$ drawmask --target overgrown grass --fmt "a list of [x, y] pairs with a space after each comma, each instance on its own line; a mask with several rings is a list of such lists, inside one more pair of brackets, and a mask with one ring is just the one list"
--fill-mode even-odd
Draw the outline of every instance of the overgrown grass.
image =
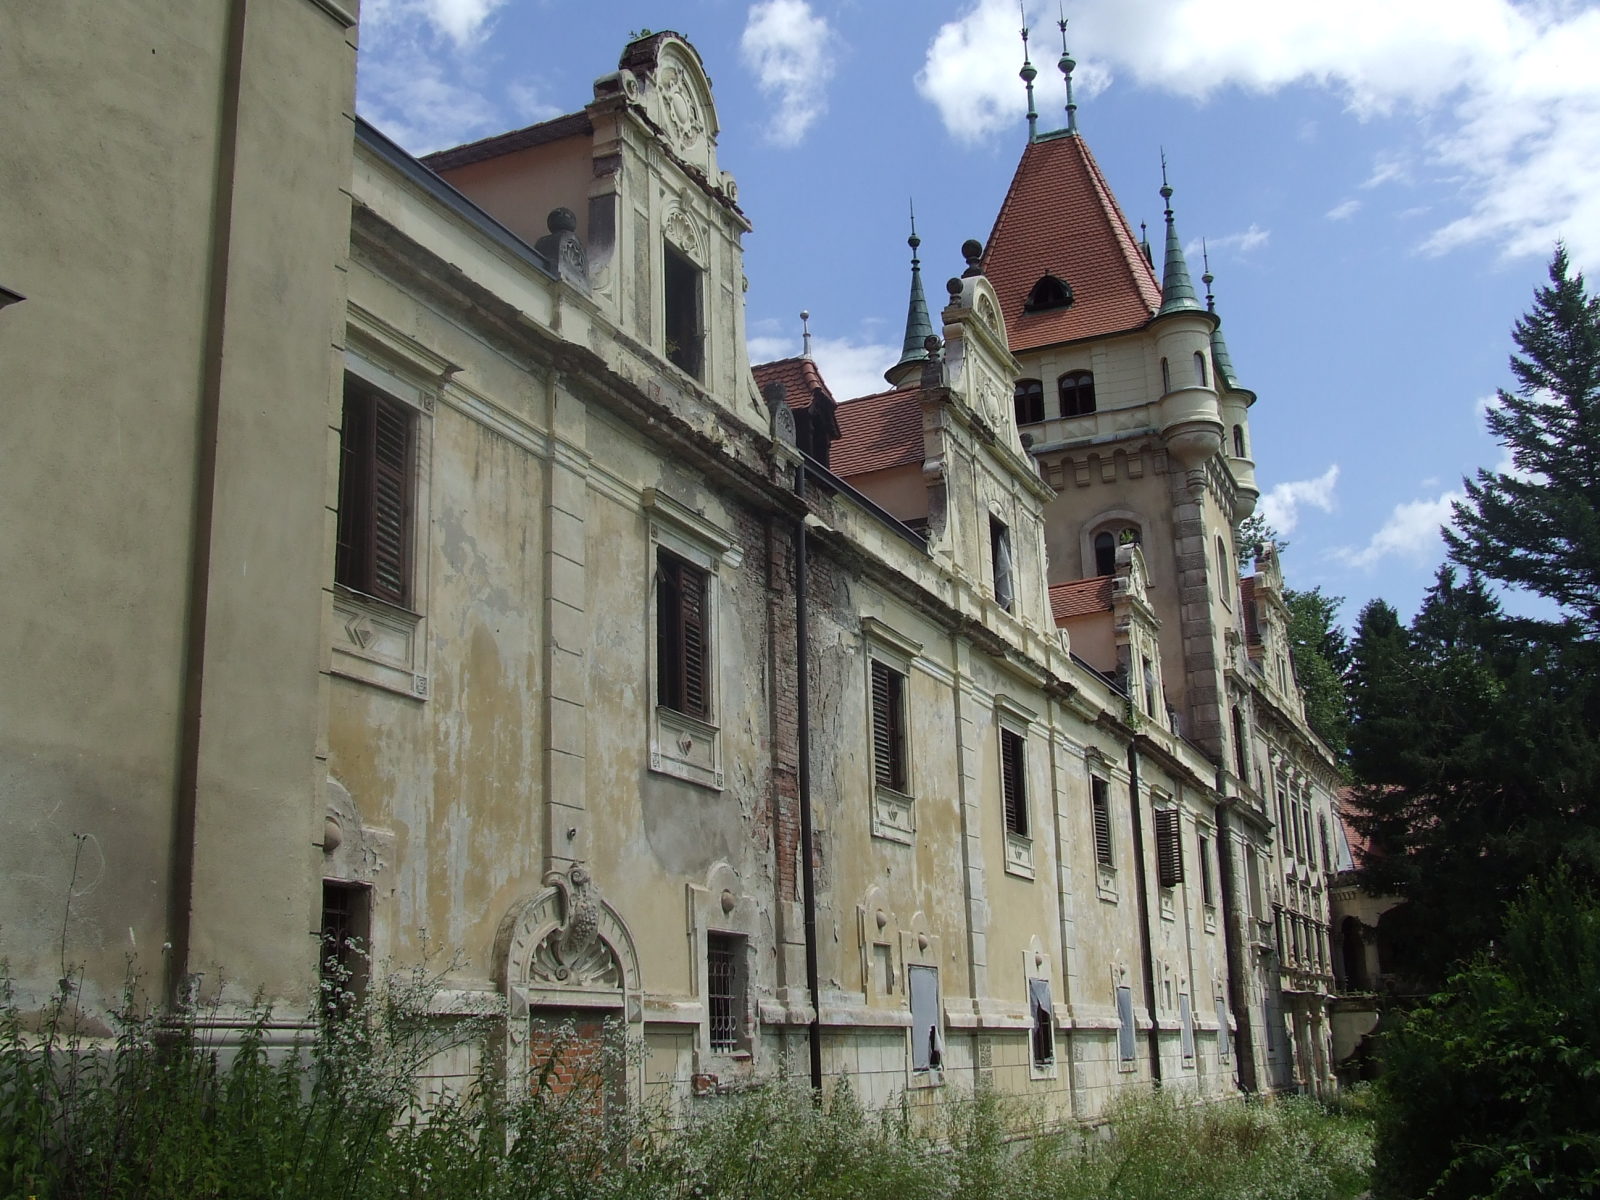
[[1178, 1107], [1169, 1097], [1149, 1096], [1118, 1105], [1107, 1136], [1027, 1130], [1022, 1107], [991, 1095], [967, 1096], [950, 1104], [942, 1128], [921, 1131], [903, 1109], [865, 1112], [844, 1084], [819, 1108], [804, 1087], [781, 1083], [654, 1112], [624, 1103], [605, 1084], [619, 1064], [586, 1059], [570, 1046], [560, 1053], [577, 1069], [570, 1085], [548, 1067], [519, 1091], [483, 1077], [473, 1088], [418, 1107], [413, 1072], [450, 1037], [494, 1038], [492, 1021], [445, 1027], [427, 1017], [418, 976], [373, 998], [294, 1051], [269, 1053], [266, 1013], [227, 1057], [206, 1046], [198, 1024], [125, 1017], [114, 1050], [77, 1045], [60, 1019], [27, 1033], [8, 994], [0, 1008], [0, 1195], [22, 1198], [286, 1198], [596, 1200], [1019, 1200], [1348, 1199], [1363, 1189], [1371, 1161], [1367, 1123], [1296, 1101]]

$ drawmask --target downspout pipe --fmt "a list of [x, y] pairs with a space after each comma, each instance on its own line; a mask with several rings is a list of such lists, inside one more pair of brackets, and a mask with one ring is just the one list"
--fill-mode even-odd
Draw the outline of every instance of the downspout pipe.
[[[814, 827], [811, 791], [811, 762], [809, 706], [808, 577], [807, 517], [803, 515], [795, 524], [795, 621], [796, 625], [798, 781], [802, 867], [802, 888], [806, 981], [813, 1008], [808, 1033], [810, 1080], [814, 1098], [820, 1103], [823, 1076], [820, 1007], [820, 979], [817, 936], [817, 910], [814, 856]], [[795, 492], [803, 501], [806, 489], [806, 465], [803, 457], [795, 469]]]
[[[1235, 889], [1239, 886], [1233, 860], [1233, 841], [1231, 833], [1231, 811], [1238, 798], [1225, 795], [1219, 768], [1218, 792], [1223, 796], [1216, 808], [1219, 878], [1223, 909], [1228, 1006], [1237, 1027], [1234, 1049], [1236, 1081], [1240, 1089], [1248, 1094], [1260, 1090], [1255, 1070], [1253, 1031], [1249, 1019], [1247, 943], [1243, 939], [1242, 920], [1249, 920], [1249, 903], [1240, 904]], [[1226, 1036], [1226, 1030], [1221, 1030], [1218, 1037]]]
[[1150, 1026], [1148, 1035], [1152, 1082], [1159, 1088], [1163, 1080], [1160, 1047], [1160, 1034], [1157, 1005], [1153, 944], [1139, 783], [1139, 758], [1136, 740], [1130, 740], [1128, 748], [1128, 764], [1136, 883], [1140, 924], [1140, 937], [1144, 966], [1145, 998]]

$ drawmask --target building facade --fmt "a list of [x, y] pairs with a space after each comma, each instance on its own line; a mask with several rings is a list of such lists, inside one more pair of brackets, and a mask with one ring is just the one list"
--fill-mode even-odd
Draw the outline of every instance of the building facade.
[[[1077, 129], [1032, 135], [988, 245], [969, 243], [933, 313], [915, 259], [904, 352], [877, 396], [836, 399], [809, 358], [751, 366], [745, 349], [739, 192], [718, 158], [716, 105], [698, 53], [670, 32], [633, 41], [581, 111], [418, 161], [352, 115], [353, 23], [332, 0], [150, 20], [194, 67], [192, 113], [222, 112], [221, 128], [178, 129], [170, 106], [70, 93], [54, 27], [10, 50], [44, 94], [77, 97], [0, 153], [7, 181], [38, 175], [40, 200], [0, 242], [6, 281], [30, 299], [0, 315], [0, 346], [28, 412], [5, 483], [16, 511], [5, 660], [16, 676], [60, 681], [7, 699], [4, 803], [15, 859], [0, 885], [4, 945], [24, 1004], [46, 1004], [67, 958], [85, 1022], [102, 1025], [132, 961], [158, 997], [242, 1014], [254, 996], [309, 1013], [326, 954], [357, 940], [379, 965], [450, 955], [437, 1013], [503, 1013], [508, 1074], [530, 1071], [559, 1032], [643, 1051], [617, 1060], [619, 1086], [696, 1096], [788, 1070], [923, 1107], [980, 1084], [1020, 1096], [1050, 1120], [1093, 1120], [1118, 1092], [1156, 1083], [1198, 1097], [1327, 1085], [1329, 756], [1307, 730], [1287, 655], [1281, 577], [1270, 560], [1240, 585], [1235, 528], [1255, 502], [1247, 409], [1213, 313], [1196, 298], [1170, 216], [1163, 276], [1129, 230]], [[165, 160], [104, 163], [190, 205], [165, 244], [140, 235], [153, 210], [118, 188], [87, 184], [53, 124], [116, 119], [172, 139]], [[296, 80], [287, 116], [269, 122], [251, 77]], [[81, 210], [47, 205], [41, 163], [88, 196]], [[107, 93], [149, 94], [131, 52]], [[431, 1068], [448, 1077], [479, 1066], [466, 1049]], [[101, 434], [86, 440], [65, 415], [75, 403]]]

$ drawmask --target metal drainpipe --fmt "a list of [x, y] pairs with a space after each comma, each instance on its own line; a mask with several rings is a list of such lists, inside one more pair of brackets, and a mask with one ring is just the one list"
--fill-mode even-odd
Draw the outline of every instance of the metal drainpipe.
[[[1217, 805], [1217, 852], [1223, 909], [1222, 916], [1225, 940], [1225, 954], [1228, 971], [1227, 991], [1229, 1007], [1239, 1031], [1234, 1046], [1236, 1079], [1241, 1090], [1251, 1093], [1258, 1091], [1254, 1060], [1253, 1031], [1250, 1024], [1248, 998], [1247, 949], [1241, 942], [1241, 930], [1236, 926], [1235, 881], [1230, 815], [1237, 798], [1225, 796]], [[1223, 782], [1219, 768], [1218, 791], [1223, 792]], [[1248, 901], [1243, 911], [1250, 911]], [[1219, 1036], [1225, 1036], [1225, 1031], [1219, 1031]]]
[[182, 705], [167, 904], [167, 943], [163, 984], [168, 1005], [178, 1008], [191, 998], [189, 973], [204, 684], [226, 311], [247, 0], [233, 0], [227, 19], [218, 150], [213, 171], [210, 260], [196, 445], [196, 463], [185, 635]]
[[[795, 547], [798, 756], [798, 785], [800, 808], [803, 905], [807, 987], [811, 997], [813, 1012], [808, 1032], [811, 1085], [814, 1097], [820, 1102], [822, 1083], [822, 1062], [819, 967], [818, 962], [813, 818], [811, 801], [808, 654], [807, 565], [808, 555], [806, 518], [803, 514], [796, 524]], [[806, 488], [806, 471], [803, 459], [796, 467], [795, 491], [803, 500]]]
[[1135, 742], [1130, 741], [1128, 751], [1130, 789], [1141, 944], [1143, 954], [1147, 1010], [1150, 1022], [1149, 1036], [1152, 1081], [1158, 1088], [1162, 1082], [1159, 1027], [1156, 1000], [1155, 970], [1151, 929], [1139, 786], [1139, 761]]

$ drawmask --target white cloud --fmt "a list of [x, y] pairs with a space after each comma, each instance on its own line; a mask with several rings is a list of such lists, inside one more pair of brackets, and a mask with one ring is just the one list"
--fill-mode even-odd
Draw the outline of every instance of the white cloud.
[[1269, 525], [1284, 537], [1295, 529], [1302, 507], [1314, 508], [1326, 513], [1332, 512], [1335, 504], [1335, 489], [1341, 469], [1335, 462], [1320, 476], [1310, 479], [1277, 484], [1260, 499], [1258, 510]]
[[1334, 557], [1348, 566], [1368, 568], [1385, 558], [1396, 556], [1422, 566], [1439, 555], [1439, 529], [1452, 520], [1452, 504], [1465, 498], [1460, 491], [1450, 490], [1434, 498], [1406, 502], [1396, 505], [1385, 522], [1364, 547], [1357, 549], [1346, 547], [1334, 551]]
[[[886, 390], [888, 386], [883, 373], [900, 360], [900, 345], [847, 338], [829, 338], [813, 335], [813, 359], [832, 393], [841, 402]], [[776, 334], [763, 334], [747, 338], [747, 348], [751, 363], [760, 363], [795, 356], [801, 352], [800, 341], [795, 337]]]
[[1258, 224], [1252, 223], [1246, 230], [1220, 236], [1193, 240], [1184, 247], [1185, 255], [1190, 258], [1198, 257], [1204, 249], [1216, 255], [1231, 251], [1242, 257], [1266, 244], [1270, 238], [1270, 231], [1262, 229]]
[[751, 6], [740, 43], [742, 62], [755, 76], [761, 91], [776, 99], [777, 109], [767, 132], [772, 141], [783, 146], [797, 145], [811, 126], [826, 110], [826, 90], [833, 74], [835, 34], [826, 19], [814, 13], [807, 0], [764, 0]]
[[484, 32], [493, 13], [505, 4], [507, 0], [364, 0], [361, 6], [361, 27], [364, 38], [375, 29], [425, 22], [460, 46], [464, 46], [474, 41]]
[[[1600, 7], [1561, 0], [1354, 0], [1342, 6], [1278, 3], [1271, 0], [1078, 0], [1071, 29], [1074, 44], [1147, 86], [1200, 98], [1228, 86], [1268, 93], [1293, 84], [1335, 90], [1358, 118], [1400, 111], [1419, 117], [1414, 143], [1379, 159], [1366, 186], [1411, 179], [1426, 165], [1456, 198], [1423, 248], [1433, 253], [1484, 242], [1509, 255], [1547, 255], [1555, 238], [1564, 236], [1577, 262], [1600, 265], [1600, 75], [1591, 65], [1600, 55]], [[975, 0], [964, 15], [938, 29], [917, 82], [955, 137], [972, 140], [1021, 119], [1016, 9], [1006, 0]]]
[[1355, 214], [1361, 207], [1361, 202], [1357, 199], [1351, 198], [1343, 201], [1327, 211], [1324, 217], [1333, 221], [1341, 221], [1346, 220]]

